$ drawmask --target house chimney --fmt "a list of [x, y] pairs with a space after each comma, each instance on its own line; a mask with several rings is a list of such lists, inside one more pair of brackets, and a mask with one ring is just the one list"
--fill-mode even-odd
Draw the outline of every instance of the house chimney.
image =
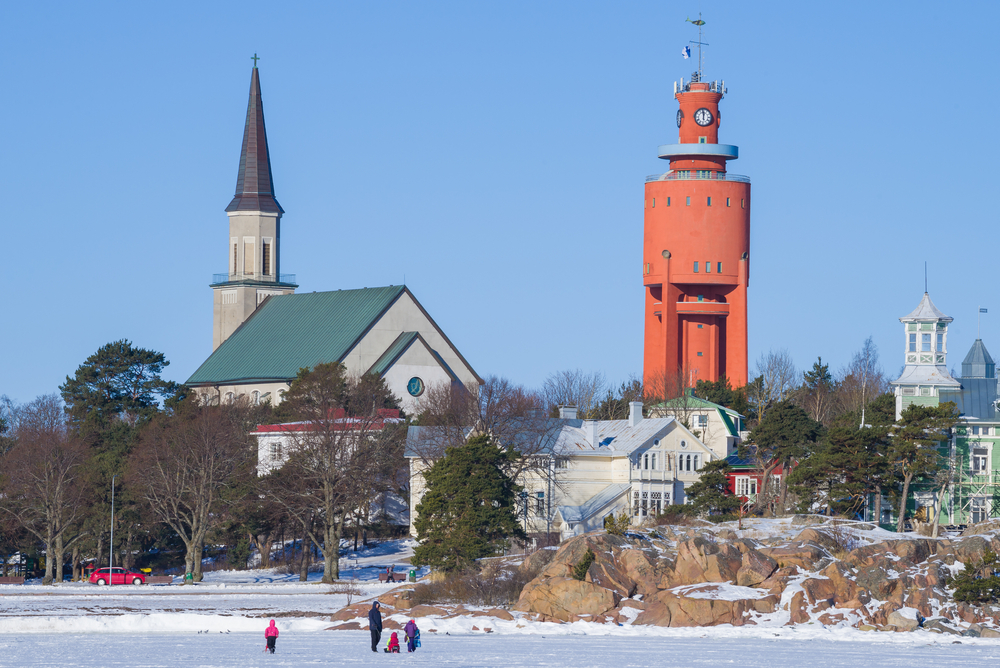
[[566, 420], [573, 420], [577, 419], [577, 407], [572, 405], [568, 405], [564, 406], [559, 406], [559, 418]]
[[642, 414], [643, 402], [630, 402], [629, 405], [630, 410], [629, 417], [629, 427], [636, 427], [643, 418]]
[[582, 427], [587, 441], [593, 447], [597, 447], [597, 432], [596, 421], [592, 420], [583, 420]]

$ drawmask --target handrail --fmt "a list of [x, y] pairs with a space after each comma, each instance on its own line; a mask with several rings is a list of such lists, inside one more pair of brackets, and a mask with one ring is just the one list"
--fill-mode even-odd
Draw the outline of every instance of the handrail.
[[296, 274], [291, 274], [269, 275], [245, 273], [216, 273], [212, 275], [212, 285], [231, 282], [246, 281], [251, 281], [265, 283], [275, 283], [296, 285]]
[[647, 176], [645, 182], [683, 180], [709, 180], [728, 181], [744, 183], [750, 183], [750, 178], [746, 176], [723, 172], [704, 170], [680, 170], [676, 171], [671, 171], [661, 174], [655, 174]]

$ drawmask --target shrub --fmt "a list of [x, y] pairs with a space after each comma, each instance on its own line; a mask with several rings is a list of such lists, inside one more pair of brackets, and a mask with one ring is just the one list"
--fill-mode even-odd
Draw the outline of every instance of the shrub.
[[572, 574], [575, 579], [580, 581], [584, 580], [590, 567], [595, 560], [596, 556], [592, 550], [589, 547], [581, 560], [575, 566]]
[[1000, 601], [1000, 578], [997, 573], [1000, 568], [1000, 560], [995, 552], [987, 549], [980, 560], [970, 562], [963, 571], [953, 578], [949, 579], [947, 584], [955, 589], [953, 597], [955, 601], [970, 603], [991, 603]]
[[604, 527], [607, 533], [618, 536], [623, 536], [630, 527], [631, 521], [627, 510], [623, 510], [621, 514], [616, 518], [613, 514], [604, 518]]
[[656, 516], [656, 525], [689, 525], [691, 521], [691, 517], [692, 507], [684, 504], [675, 504], [673, 505], [665, 506], [662, 512]]
[[461, 604], [508, 608], [517, 601], [524, 586], [537, 575], [537, 571], [526, 571], [497, 559], [491, 559], [478, 562], [482, 567], [448, 572], [439, 571], [432, 574], [431, 581], [419, 584], [415, 587], [412, 600], [414, 604]]

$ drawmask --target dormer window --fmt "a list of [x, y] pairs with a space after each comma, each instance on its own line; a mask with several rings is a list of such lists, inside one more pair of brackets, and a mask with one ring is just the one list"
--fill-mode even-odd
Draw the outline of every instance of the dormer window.
[[931, 334], [927, 333], [923, 333], [921, 336], [921, 352], [931, 352]]
[[917, 333], [909, 333], [909, 343], [908, 352], [917, 352]]

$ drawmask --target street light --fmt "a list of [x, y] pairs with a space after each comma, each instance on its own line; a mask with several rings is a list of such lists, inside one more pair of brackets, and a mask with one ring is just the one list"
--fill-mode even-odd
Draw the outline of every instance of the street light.
[[112, 480], [111, 512], [111, 536], [109, 550], [109, 569], [108, 580], [109, 586], [113, 585], [113, 558], [114, 546], [113, 542], [114, 522], [114, 498], [116, 473]]

